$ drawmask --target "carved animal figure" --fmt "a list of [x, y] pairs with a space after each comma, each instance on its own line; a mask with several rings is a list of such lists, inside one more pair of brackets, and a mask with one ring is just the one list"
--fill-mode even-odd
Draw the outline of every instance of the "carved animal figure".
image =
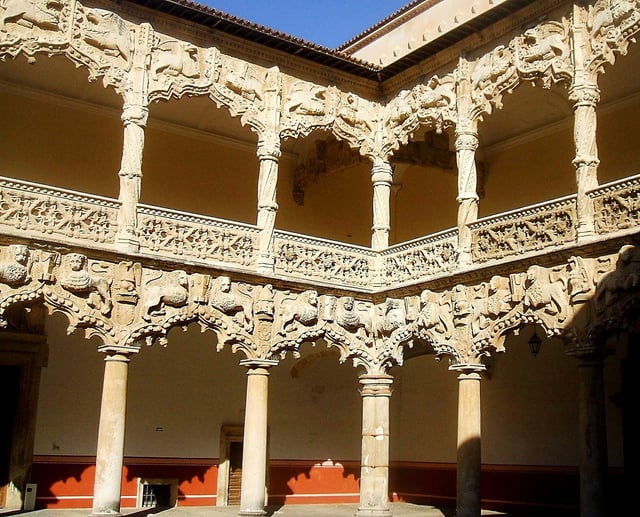
[[110, 298], [110, 287], [111, 283], [108, 279], [90, 274], [88, 270], [87, 259], [85, 256], [77, 253], [70, 253], [65, 258], [65, 264], [59, 281], [61, 286], [68, 291], [75, 294], [87, 294], [88, 298], [87, 303], [92, 307], [98, 309], [105, 315], [109, 313], [112, 307], [112, 302]]
[[235, 70], [230, 70], [225, 77], [225, 86], [237, 94], [251, 101], [255, 100], [262, 101], [263, 99], [263, 93], [262, 82], [253, 76], [248, 69], [245, 69], [243, 73]]
[[324, 115], [327, 89], [313, 84], [301, 81], [297, 81], [292, 87], [289, 93], [289, 98], [285, 105], [285, 110], [289, 112], [304, 115]]
[[179, 307], [184, 305], [188, 302], [189, 292], [189, 278], [187, 273], [183, 270], [170, 271], [164, 278], [160, 277], [148, 282], [143, 306], [142, 317], [145, 321], [150, 321], [154, 309], [158, 309], [162, 304], [174, 307]]
[[568, 50], [567, 45], [564, 41], [564, 35], [557, 28], [546, 34], [541, 34], [537, 29], [529, 29], [524, 33], [526, 48], [523, 58], [526, 62], [532, 62], [551, 59], [555, 57], [564, 57]]
[[405, 325], [406, 321], [406, 313], [402, 300], [387, 298], [386, 301], [378, 306], [378, 317], [376, 318], [375, 331], [375, 336], [389, 336], [395, 330]]
[[287, 330], [287, 326], [294, 322], [298, 322], [306, 326], [314, 324], [318, 318], [318, 299], [317, 292], [313, 290], [309, 290], [302, 293], [295, 298], [282, 300], [280, 311], [274, 324], [280, 335], [286, 336]]
[[54, 30], [58, 30], [59, 17], [62, 4], [59, 0], [5, 0], [3, 4], [5, 10], [0, 17], [0, 27], [4, 27], [8, 21], [20, 24], [29, 28], [36, 26], [43, 29]]
[[504, 46], [499, 46], [492, 52], [481, 57], [476, 63], [471, 74], [471, 90], [483, 90], [486, 86], [508, 70], [510, 65], [508, 57], [506, 55]]
[[549, 315], [555, 316], [555, 319], [560, 323], [566, 320], [567, 314], [565, 309], [568, 305], [567, 295], [564, 284], [561, 278], [556, 278], [552, 270], [536, 265], [532, 265], [527, 271], [525, 281], [525, 292], [523, 302], [526, 309], [540, 310]]
[[83, 38], [87, 43], [115, 56], [120, 57], [129, 63], [131, 55], [131, 34], [127, 25], [124, 20], [112, 12], [100, 9], [87, 9], [86, 14], [86, 18], [89, 23], [83, 27]]
[[597, 10], [591, 14], [590, 31], [592, 36], [601, 36], [605, 35], [611, 26], [616, 24], [628, 17], [631, 12], [636, 8], [636, 2], [633, 0], [611, 0], [610, 8], [605, 7]]
[[0, 281], [11, 286], [20, 285], [26, 283], [29, 279], [29, 270], [28, 265], [29, 255], [29, 251], [27, 247], [23, 245], [10, 245], [7, 249], [9, 257], [0, 263]]
[[199, 77], [200, 73], [198, 65], [198, 50], [196, 47], [184, 42], [174, 41], [166, 41], [161, 43], [154, 55], [153, 62], [151, 68], [151, 75], [154, 80], [158, 80], [159, 73], [164, 73], [173, 76], [183, 75], [188, 78], [195, 78]]
[[351, 297], [343, 297], [337, 300], [335, 312], [335, 322], [349, 332], [357, 332], [358, 329], [365, 327], [365, 323], [359, 314], [355, 307], [355, 300]]
[[230, 277], [226, 276], [220, 276], [214, 280], [210, 297], [210, 305], [225, 314], [232, 315], [236, 315], [241, 312], [245, 329], [252, 330], [253, 312], [253, 299], [247, 294], [243, 293], [233, 286]]

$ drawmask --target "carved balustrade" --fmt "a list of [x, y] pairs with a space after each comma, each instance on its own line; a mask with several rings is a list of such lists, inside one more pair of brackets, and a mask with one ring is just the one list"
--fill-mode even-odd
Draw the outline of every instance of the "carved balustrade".
[[469, 225], [472, 233], [472, 255], [475, 264], [530, 252], [537, 252], [575, 242], [577, 237], [576, 228], [576, 196], [570, 196], [564, 198], [501, 214], [483, 219]]
[[256, 227], [213, 218], [142, 205], [138, 208], [140, 252], [164, 256], [202, 261], [210, 265], [223, 265], [239, 267], [253, 270], [256, 262], [258, 231]]
[[300, 278], [304, 278], [328, 285], [357, 287], [362, 289], [370, 286], [376, 272], [376, 264], [375, 259], [377, 253], [368, 248], [327, 240], [314, 238], [281, 231], [275, 231], [275, 272]]
[[598, 234], [608, 234], [623, 230], [636, 229], [640, 224], [640, 175], [610, 183], [588, 193], [594, 201], [595, 211], [595, 226]]
[[415, 279], [429, 280], [449, 273], [457, 269], [458, 264], [457, 257], [458, 239], [456, 230], [449, 230], [429, 236], [393, 246], [381, 252], [383, 275], [388, 286], [395, 286], [415, 281]]
[[114, 200], [13, 179], [0, 177], [0, 227], [2, 232], [11, 235], [23, 236], [27, 232], [33, 237], [65, 244], [74, 243], [89, 247], [106, 247], [113, 242], [117, 226], [117, 212], [120, 204]]

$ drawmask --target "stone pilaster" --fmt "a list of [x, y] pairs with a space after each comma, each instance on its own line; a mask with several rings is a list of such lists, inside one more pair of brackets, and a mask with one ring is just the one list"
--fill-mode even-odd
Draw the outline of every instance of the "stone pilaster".
[[241, 501], [238, 516], [259, 516], [266, 515], [267, 443], [268, 399], [268, 385], [269, 369], [278, 362], [265, 360], [245, 360], [240, 363], [247, 368], [247, 387], [245, 413], [242, 467]]
[[578, 360], [579, 390], [579, 417], [580, 465], [580, 517], [605, 517], [607, 513], [607, 504], [608, 454], [607, 448], [605, 402], [604, 375], [604, 359], [612, 351], [599, 347], [589, 347], [579, 346], [567, 352]]
[[391, 166], [388, 161], [380, 161], [373, 164], [371, 172], [371, 179], [373, 186], [373, 204], [372, 249], [378, 251], [387, 248], [389, 243], [390, 221], [390, 195], [393, 178], [393, 171]]
[[576, 169], [577, 195], [578, 239], [582, 240], [595, 235], [594, 210], [593, 200], [588, 196], [588, 192], [598, 187], [597, 173], [599, 162], [596, 138], [597, 121], [596, 114], [596, 106], [600, 99], [599, 88], [594, 84], [578, 84], [572, 86], [569, 93], [569, 97], [574, 106], [574, 140], [576, 153], [573, 163]]
[[363, 404], [362, 429], [362, 457], [360, 487], [360, 501], [356, 516], [361, 517], [383, 517], [393, 515], [389, 509], [388, 492], [389, 462], [389, 404], [393, 379], [390, 375], [365, 375], [360, 376], [361, 392]]
[[477, 172], [475, 153], [479, 144], [477, 133], [475, 129], [457, 130], [455, 143], [458, 174], [458, 220], [457, 224], [459, 238], [458, 243], [459, 265], [468, 265], [472, 263], [471, 248], [471, 233], [468, 224], [477, 220], [478, 213]]
[[277, 193], [278, 170], [279, 160], [281, 155], [279, 139], [275, 135], [270, 139], [261, 139], [258, 145], [257, 153], [259, 161], [258, 196], [258, 206], [257, 225], [260, 230], [259, 243], [258, 271], [262, 273], [272, 272], [274, 267], [273, 242], [276, 215], [278, 208], [276, 197]]
[[486, 368], [482, 365], [461, 365], [450, 368], [455, 371], [459, 371], [458, 377], [459, 383], [458, 418], [457, 451], [456, 504], [456, 517], [480, 517], [481, 513], [481, 402], [480, 391], [481, 373]]
[[92, 511], [93, 515], [109, 515], [120, 514], [120, 507], [124, 446], [126, 405], [129, 354], [117, 352], [108, 352], [105, 362], [105, 366], [96, 460], [96, 468]]

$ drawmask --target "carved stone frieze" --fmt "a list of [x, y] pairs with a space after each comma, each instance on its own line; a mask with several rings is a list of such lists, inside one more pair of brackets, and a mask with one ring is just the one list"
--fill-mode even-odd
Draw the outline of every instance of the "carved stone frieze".
[[300, 80], [288, 80], [285, 85], [283, 95], [282, 117], [280, 133], [282, 138], [306, 136], [314, 130], [329, 130], [334, 122], [340, 97], [338, 88], [332, 86], [326, 87]]
[[514, 39], [510, 44], [513, 50], [517, 69], [522, 78], [539, 82], [546, 88], [550, 87], [552, 83], [563, 80], [570, 81], [572, 72], [571, 51], [571, 45], [569, 37], [570, 27], [568, 19], [564, 18], [558, 22], [553, 21], [541, 23], [524, 31], [523, 35]]
[[596, 229], [599, 234], [604, 234], [637, 227], [640, 223], [640, 181], [633, 179], [617, 183], [614, 188], [606, 188], [592, 192], [590, 195], [594, 198], [595, 220], [595, 225]]
[[37, 53], [63, 53], [69, 44], [69, 35], [73, 13], [76, 2], [72, 0], [5, 0], [0, 6], [0, 58], [9, 57], [15, 58], [20, 52], [24, 53], [30, 62], [34, 62]]

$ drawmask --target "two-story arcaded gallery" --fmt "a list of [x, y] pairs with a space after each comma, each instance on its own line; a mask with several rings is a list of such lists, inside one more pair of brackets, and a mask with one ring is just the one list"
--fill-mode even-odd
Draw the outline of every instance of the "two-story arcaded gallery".
[[0, 422], [0, 505], [4, 508], [85, 508], [98, 516], [136, 507], [237, 505], [239, 516], [263, 516], [266, 504], [351, 503], [360, 517], [390, 517], [394, 500], [454, 508], [457, 517], [479, 517], [482, 509], [591, 517], [633, 514], [640, 462], [637, 371], [640, 300], [640, 49], [640, 0], [416, 0], [334, 51], [185, 0], [4, 0], [0, 1]]

